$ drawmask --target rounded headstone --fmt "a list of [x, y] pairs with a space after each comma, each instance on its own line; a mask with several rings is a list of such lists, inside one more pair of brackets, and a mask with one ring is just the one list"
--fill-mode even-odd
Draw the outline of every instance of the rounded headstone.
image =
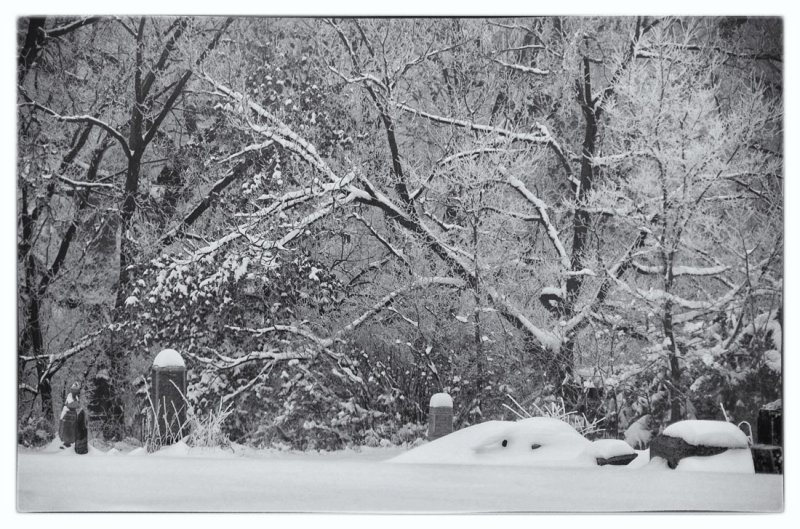
[[429, 407], [429, 416], [428, 439], [434, 440], [453, 432], [453, 401], [450, 395], [446, 393], [438, 393], [431, 396]]
[[154, 410], [161, 445], [170, 444], [180, 439], [187, 433], [186, 416], [187, 405], [185, 399], [187, 385], [186, 366], [182, 357], [175, 349], [164, 349], [154, 358], [153, 365], [151, 397], [155, 408]]

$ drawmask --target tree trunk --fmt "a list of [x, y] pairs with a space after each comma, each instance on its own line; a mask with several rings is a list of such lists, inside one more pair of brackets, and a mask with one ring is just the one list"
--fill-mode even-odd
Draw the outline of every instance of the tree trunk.
[[44, 27], [47, 19], [43, 17], [32, 17], [28, 19], [28, 27], [24, 44], [20, 52], [18, 59], [18, 82], [21, 83], [24, 79], [28, 71], [37, 58], [42, 45], [45, 39]]
[[[584, 266], [584, 259], [588, 246], [588, 235], [591, 218], [585, 207], [593, 186], [594, 168], [591, 161], [595, 153], [597, 139], [599, 110], [594, 107], [592, 100], [590, 65], [588, 58], [583, 58], [583, 83], [577, 83], [578, 97], [585, 120], [585, 127], [581, 161], [580, 182], [576, 198], [577, 205], [573, 219], [573, 239], [570, 265], [573, 271], [581, 270]], [[573, 403], [579, 395], [579, 391], [572, 380], [575, 360], [576, 333], [572, 333], [562, 346], [557, 358], [555, 373], [558, 393], [566, 402]], [[564, 318], [571, 318], [575, 313], [575, 305], [580, 294], [584, 275], [571, 275], [566, 282], [566, 297], [564, 307]]]

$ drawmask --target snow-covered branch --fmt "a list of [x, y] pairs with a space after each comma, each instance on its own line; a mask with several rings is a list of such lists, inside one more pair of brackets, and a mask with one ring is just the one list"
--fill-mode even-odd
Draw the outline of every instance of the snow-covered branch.
[[490, 206], [483, 206], [480, 211], [489, 211], [501, 215], [506, 216], [520, 220], [528, 222], [541, 222], [542, 220], [541, 216], [534, 215], [530, 215], [508, 210], [502, 210], [498, 208]]
[[520, 133], [494, 126], [478, 124], [473, 122], [435, 115], [430, 113], [415, 109], [405, 104], [398, 102], [394, 102], [393, 105], [398, 108], [413, 115], [421, 117], [433, 122], [442, 124], [451, 125], [475, 131], [493, 134], [514, 140], [537, 144], [549, 144], [554, 141], [549, 134], [540, 134]]
[[[495, 50], [490, 53], [497, 54], [517, 51], [532, 50], [539, 50], [547, 48], [541, 44], [529, 44], [525, 45]], [[505, 27], [504, 25], [500, 27]]]
[[321, 347], [327, 347], [333, 344], [333, 340], [319, 337], [311, 331], [295, 325], [285, 325], [278, 324], [267, 327], [261, 328], [248, 328], [229, 325], [225, 325], [225, 328], [231, 330], [239, 332], [245, 332], [259, 336], [264, 334], [282, 332], [293, 334], [306, 338]]
[[[654, 42], [653, 46], [659, 45], [666, 48], [675, 48], [690, 51], [704, 51], [709, 50], [734, 58], [757, 60], [765, 60], [769, 61], [782, 62], [782, 57], [773, 53], [767, 53], [748, 51], [738, 51], [727, 49], [717, 46], [703, 46], [695, 44], [677, 43], [665, 43], [655, 44]], [[636, 54], [642, 54], [654, 57], [661, 57], [661, 55], [648, 49], [639, 49]]]
[[88, 349], [102, 333], [108, 330], [117, 330], [121, 327], [108, 325], [96, 330], [83, 336], [72, 346], [66, 350], [41, 357], [33, 356], [19, 356], [19, 360], [25, 362], [37, 362], [46, 361], [46, 365], [44, 369], [41, 373], [40, 381], [45, 379], [57, 370], [65, 362], [71, 358]]
[[446, 52], [451, 51], [468, 43], [470, 41], [462, 41], [452, 45], [439, 49], [433, 50], [429, 50], [403, 65], [402, 67], [395, 70], [395, 76], [399, 78], [403, 76], [409, 69], [431, 58]]
[[365, 203], [380, 208], [391, 219], [397, 222], [406, 229], [422, 237], [425, 244], [444, 261], [454, 268], [460, 277], [470, 281], [474, 280], [474, 273], [470, 264], [444, 243], [437, 236], [421, 219], [417, 218], [412, 219], [406, 211], [401, 208], [388, 197], [377, 189], [367, 177], [362, 175], [360, 178], [367, 189], [365, 198], [360, 196], [359, 200]]
[[360, 221], [370, 232], [376, 239], [388, 249], [390, 253], [394, 255], [399, 259], [410, 269], [413, 268], [402, 250], [394, 247], [386, 238], [379, 234], [371, 224], [359, 214], [357, 212], [353, 212], [350, 216]]
[[294, 206], [313, 198], [321, 197], [326, 194], [347, 189], [353, 191], [349, 186], [355, 177], [355, 173], [351, 172], [335, 181], [335, 182], [320, 184], [285, 193], [279, 197], [271, 195], [261, 195], [256, 200], [273, 200], [270, 204], [253, 213], [237, 214], [237, 216], [247, 217], [251, 218], [256, 217], [266, 217], [290, 209]]
[[589, 157], [589, 160], [592, 165], [596, 167], [609, 166], [619, 163], [627, 159], [632, 157], [645, 155], [646, 153], [639, 151], [634, 151], [632, 152], [628, 152], [604, 156], [599, 156]]
[[262, 377], [267, 371], [273, 368], [276, 362], [274, 360], [265, 364], [256, 376], [251, 379], [248, 383], [238, 387], [236, 390], [231, 393], [225, 394], [222, 398], [222, 404], [225, 404], [233, 400], [240, 395], [250, 390]]
[[494, 59], [494, 63], [495, 62], [507, 68], [508, 68], [525, 73], [528, 73], [538, 75], [547, 75], [551, 72], [548, 70], [543, 70], [538, 68], [525, 66], [519, 64], [507, 63], [498, 59]]
[[[728, 266], [719, 265], [721, 266], [707, 267], [681, 266], [674, 266], [672, 270], [673, 276], [708, 276], [720, 274], [728, 270]], [[648, 274], [664, 275], [665, 271], [664, 267], [660, 265], [646, 265], [636, 261], [632, 261], [631, 264], [639, 273]]]
[[557, 230], [551, 221], [547, 212], [547, 205], [530, 191], [521, 180], [510, 174], [504, 167], [500, 166], [499, 171], [506, 179], [509, 185], [515, 189], [529, 202], [535, 207], [539, 214], [542, 223], [545, 227], [547, 234], [554, 246], [558, 254], [563, 269], [567, 270], [571, 267], [569, 258]]
[[596, 277], [596, 274], [593, 270], [586, 268], [579, 270], [568, 270], [562, 271], [562, 275], [569, 277], [578, 276], [585, 276]]
[[34, 395], [38, 395], [38, 390], [27, 383], [22, 382], [18, 384], [18, 388], [19, 390], [28, 392]]
[[273, 144], [275, 142], [272, 140], [267, 140], [257, 144], [253, 144], [249, 145], [239, 151], [228, 156], [218, 161], [217, 163], [225, 163], [244, 155], [250, 152], [263, 150]]
[[392, 302], [401, 295], [419, 289], [434, 285], [456, 288], [462, 288], [466, 287], [466, 282], [457, 278], [441, 277], [420, 277], [412, 282], [388, 293], [349, 323], [338, 330], [328, 337], [323, 338], [308, 330], [296, 325], [287, 325], [277, 324], [262, 328], [251, 328], [226, 325], [225, 328], [237, 332], [245, 332], [258, 336], [266, 334], [281, 332], [293, 334], [309, 340], [314, 346], [310, 348], [280, 351], [273, 348], [262, 351], [256, 351], [237, 357], [227, 356], [212, 350], [213, 357], [202, 357], [193, 353], [188, 353], [191, 357], [200, 362], [221, 370], [227, 370], [249, 362], [290, 360], [295, 359], [309, 359], [332, 346], [336, 340], [340, 340], [343, 336], [359, 327], [386, 308], [391, 306]]
[[545, 125], [537, 122], [533, 126], [540, 134], [522, 133], [516, 132], [494, 126], [478, 124], [473, 122], [441, 116], [415, 109], [403, 103], [393, 102], [394, 106], [410, 114], [424, 118], [432, 122], [464, 128], [478, 132], [493, 134], [515, 141], [537, 144], [543, 144], [549, 146], [558, 157], [569, 178], [573, 179], [572, 170], [564, 150], [560, 144], [554, 139]]
[[55, 38], [72, 32], [81, 27], [98, 22], [101, 18], [97, 16], [93, 16], [91, 17], [84, 17], [73, 22], [49, 29], [43, 30], [44, 33], [47, 38]]
[[247, 108], [273, 125], [258, 125], [248, 121], [251, 128], [262, 135], [268, 140], [272, 140], [298, 155], [325, 175], [330, 180], [335, 182], [339, 179], [328, 165], [320, 156], [313, 145], [297, 134], [287, 125], [261, 106], [232, 89], [222, 84], [205, 74], [204, 78], [218, 91], [238, 103], [242, 111]]
[[[640, 231], [621, 257], [607, 272], [607, 276], [603, 280], [590, 302], [586, 303], [580, 311], [567, 321], [563, 328], [563, 332], [570, 332], [583, 325], [588, 321], [587, 318], [600, 305], [604, 302], [608, 295], [612, 286], [616, 283], [620, 282], [620, 278], [625, 271], [631, 266], [631, 262], [637, 250], [643, 246], [650, 231], [640, 228]], [[582, 275], [595, 276], [596, 274], [591, 269], [584, 269], [579, 271], [568, 271], [565, 275]]]
[[181, 221], [181, 222], [166, 232], [159, 240], [159, 245], [163, 247], [169, 245], [177, 238], [181, 236], [189, 226], [191, 226], [202, 213], [209, 208], [214, 198], [239, 176], [243, 173], [244, 165], [238, 165], [230, 170], [221, 178], [214, 183], [209, 191], [203, 198]]
[[534, 337], [543, 347], [557, 353], [560, 349], [561, 342], [557, 335], [551, 332], [543, 330], [536, 326], [518, 309], [511, 304], [506, 297], [500, 294], [492, 287], [488, 287], [487, 292], [493, 303], [503, 315], [510, 319], [520, 328], [524, 330]]
[[424, 215], [434, 221], [439, 228], [446, 232], [453, 230], [463, 230], [467, 228], [456, 224], [447, 223], [437, 217], [436, 215], [429, 211], [423, 206], [422, 209]]
[[620, 280], [609, 271], [609, 276], [613, 278], [617, 285], [630, 294], [653, 303], [662, 303], [668, 301], [674, 305], [685, 309], [696, 310], [707, 310], [717, 305], [717, 302], [699, 301], [686, 299], [671, 293], [658, 289], [651, 288], [647, 290], [640, 288], [633, 288], [626, 283]]
[[265, 250], [275, 249], [282, 250], [286, 250], [285, 245], [292, 241], [305, 232], [308, 227], [317, 222], [332, 212], [336, 204], [345, 204], [352, 201], [356, 196], [352, 194], [339, 201], [333, 198], [331, 198], [323, 203], [321, 207], [290, 225], [291, 229], [284, 236], [277, 240], [268, 239], [262, 236], [253, 236], [245, 234], [252, 245]]
[[357, 84], [361, 83], [368, 82], [375, 85], [382, 90], [386, 91], [387, 89], [383, 83], [378, 79], [371, 75], [367, 74], [360, 74], [356, 77], [348, 77], [344, 74], [340, 72], [333, 66], [329, 65], [328, 68], [345, 82], [349, 84]]
[[341, 336], [355, 329], [374, 316], [384, 308], [390, 305], [397, 297], [410, 291], [434, 285], [445, 286], [455, 288], [462, 288], [466, 287], [466, 282], [458, 278], [442, 277], [425, 277], [419, 278], [413, 282], [387, 294], [358, 317], [350, 323], [335, 333], [335, 337]]
[[507, 153], [522, 152], [521, 149], [491, 148], [487, 147], [480, 147], [482, 148], [459, 152], [444, 158], [438, 162], [438, 165], [445, 166], [459, 159], [475, 157], [486, 154], [495, 153]]
[[[345, 197], [337, 199], [333, 197], [325, 201], [314, 211], [292, 225], [290, 231], [277, 241], [269, 240], [263, 237], [249, 234], [253, 229], [266, 218], [289, 210], [313, 198], [327, 194], [347, 188], [354, 177], [353, 172], [331, 183], [319, 186], [319, 191], [307, 188], [286, 193], [258, 211], [246, 216], [255, 220], [236, 226], [231, 232], [199, 249], [192, 251], [190, 255], [174, 262], [184, 265], [199, 261], [203, 257], [215, 253], [230, 243], [241, 238], [246, 238], [253, 244], [265, 249], [285, 249], [284, 245], [293, 240], [302, 233], [310, 225], [320, 220], [332, 211], [335, 205], [350, 202], [360, 195], [356, 192], [352, 192]], [[161, 238], [161, 244], [169, 244], [180, 232], [185, 225], [185, 221], [171, 230]]]
[[41, 110], [55, 118], [56, 120], [68, 123], [90, 123], [103, 129], [119, 143], [127, 158], [131, 158], [132, 154], [128, 145], [127, 141], [123, 135], [113, 127], [107, 123], [93, 116], [87, 114], [79, 115], [63, 115], [51, 109], [32, 100], [30, 100], [24, 103], [20, 103], [20, 106], [30, 106], [36, 109]]
[[68, 178], [62, 175], [58, 175], [58, 178], [62, 181], [74, 187], [79, 188], [102, 188], [113, 189], [115, 185], [108, 183], [77, 181]]
[[721, 297], [715, 300], [707, 301], [690, 300], [662, 290], [651, 288], [647, 290], [640, 288], [633, 288], [619, 279], [609, 271], [609, 275], [615, 282], [618, 286], [628, 293], [649, 302], [659, 304], [669, 301], [675, 306], [692, 311], [690, 312], [675, 316], [674, 321], [677, 322], [687, 321], [707, 312], [720, 309], [732, 301], [739, 292], [744, 288], [745, 284], [737, 286]]
[[285, 361], [297, 359], [310, 359], [317, 355], [319, 351], [310, 349], [298, 350], [280, 350], [275, 348], [264, 351], [256, 351], [237, 357], [233, 357], [222, 354], [216, 351], [212, 351], [214, 357], [203, 357], [191, 351], [187, 351], [186, 355], [195, 360], [203, 364], [208, 365], [218, 370], [228, 370], [252, 362], [275, 361]]

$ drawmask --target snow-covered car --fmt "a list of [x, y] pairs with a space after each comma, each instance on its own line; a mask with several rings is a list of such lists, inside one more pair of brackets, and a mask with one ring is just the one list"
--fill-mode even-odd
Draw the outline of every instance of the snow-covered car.
[[636, 451], [624, 441], [611, 439], [589, 441], [567, 423], [557, 419], [542, 417], [535, 417], [514, 422], [508, 421], [489, 421], [462, 429], [418, 447], [392, 459], [392, 463], [511, 465], [590, 467], [608, 464], [626, 464], [638, 457]]

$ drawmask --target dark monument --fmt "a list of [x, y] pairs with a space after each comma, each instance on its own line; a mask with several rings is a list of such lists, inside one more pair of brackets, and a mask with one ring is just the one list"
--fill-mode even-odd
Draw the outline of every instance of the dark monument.
[[429, 421], [428, 436], [429, 440], [434, 440], [453, 432], [453, 402], [451, 397], [445, 393], [437, 393], [432, 396], [429, 407]]
[[88, 433], [86, 413], [83, 409], [77, 415], [77, 419], [75, 423], [75, 452], [78, 454], [84, 455], [88, 453]]
[[756, 429], [757, 444], [753, 445], [751, 449], [755, 469], [757, 473], [765, 473], [782, 474], [783, 465], [782, 454], [782, 400], [779, 399], [761, 408], [758, 415]]
[[158, 354], [153, 362], [151, 397], [155, 414], [155, 424], [161, 446], [171, 444], [181, 439], [188, 433], [187, 416], [187, 404], [185, 398], [187, 382], [186, 366], [180, 354], [172, 349], [165, 349]]

